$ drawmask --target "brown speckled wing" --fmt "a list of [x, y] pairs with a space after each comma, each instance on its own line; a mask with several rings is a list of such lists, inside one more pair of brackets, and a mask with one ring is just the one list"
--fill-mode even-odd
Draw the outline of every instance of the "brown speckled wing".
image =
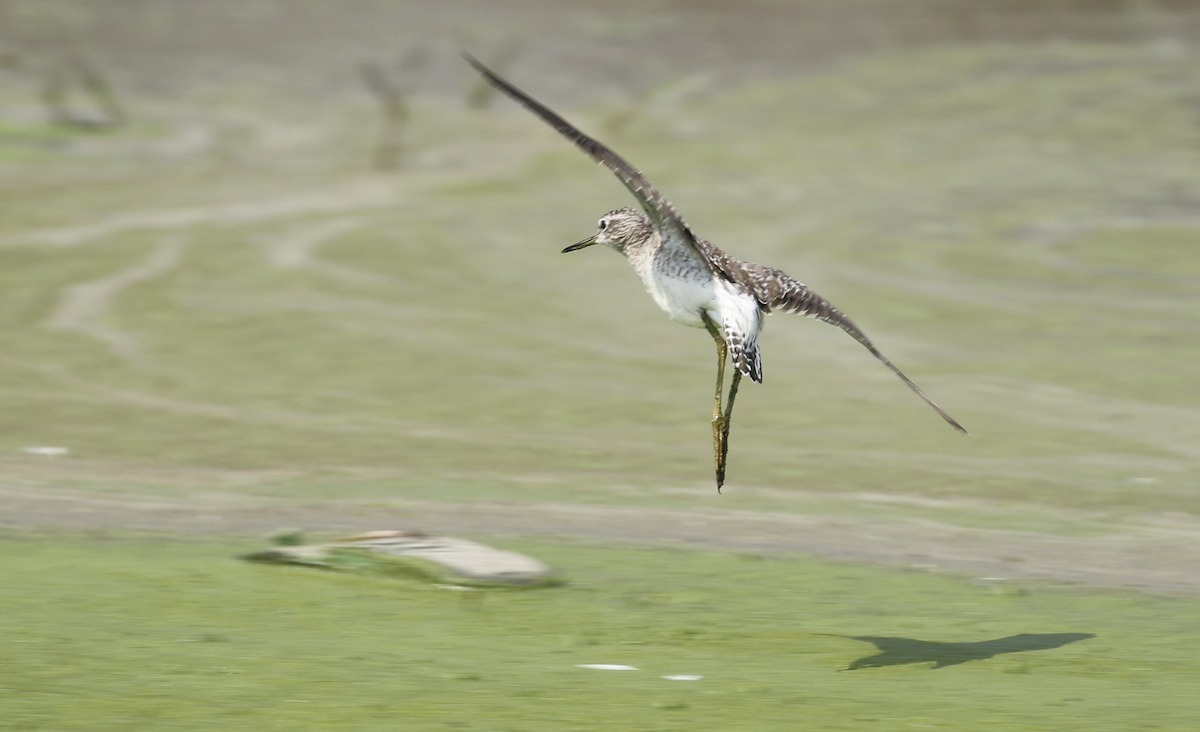
[[682, 248], [698, 258], [716, 274], [728, 279], [728, 274], [719, 270], [715, 264], [710, 245], [697, 239], [675, 208], [648, 180], [642, 173], [606, 146], [581, 132], [560, 116], [489, 69], [469, 54], [463, 53], [464, 58], [490, 83], [538, 116], [594, 159], [614, 173], [638, 201], [662, 237], [664, 246]]
[[779, 270], [752, 264], [744, 264], [738, 281], [753, 291], [766, 312], [776, 309], [815, 318], [841, 328], [866, 348], [904, 382], [948, 423], [962, 433], [969, 434], [965, 428], [943, 410], [914, 383], [882, 354], [848, 316], [807, 287]]

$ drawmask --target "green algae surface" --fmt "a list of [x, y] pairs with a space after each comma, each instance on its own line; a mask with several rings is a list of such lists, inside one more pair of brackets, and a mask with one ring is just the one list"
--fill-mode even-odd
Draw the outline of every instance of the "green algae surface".
[[[0, 682], [3, 728], [16, 730], [251, 729], [721, 730], [863, 729], [1128, 730], [1191, 730], [1200, 711], [1200, 665], [1191, 650], [1200, 634], [1198, 600], [1103, 592], [1058, 585], [955, 578], [818, 561], [671, 549], [617, 548], [566, 542], [502, 542], [552, 563], [571, 579], [567, 586], [536, 590], [446, 590], [421, 583], [248, 563], [232, 558], [248, 544], [229, 540], [182, 542], [147, 536], [50, 537], [9, 533], [0, 543], [5, 560], [0, 631], [5, 647]], [[588, 663], [633, 666], [626, 672], [580, 668]]]

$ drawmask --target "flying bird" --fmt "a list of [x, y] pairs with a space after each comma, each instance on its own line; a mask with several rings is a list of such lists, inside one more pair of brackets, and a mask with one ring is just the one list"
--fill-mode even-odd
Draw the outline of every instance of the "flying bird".
[[[691, 327], [706, 329], [716, 343], [718, 366], [712, 423], [717, 491], [724, 485], [732, 410], [742, 375], [761, 384], [762, 370], [758, 338], [763, 326], [763, 317], [775, 310], [805, 315], [839, 327], [870, 351], [955, 429], [967, 435], [967, 431], [882, 354], [848, 316], [800, 282], [777, 269], [735, 259], [695, 234], [670, 202], [638, 170], [600, 142], [579, 131], [560, 116], [467, 54], [462, 55], [488, 82], [525, 107], [615, 174], [640, 204], [642, 212], [625, 206], [602, 215], [595, 234], [562, 250], [567, 254], [599, 243], [624, 255], [637, 273], [651, 297], [675, 321]], [[725, 402], [724, 375], [727, 358], [732, 360], [734, 368]]]

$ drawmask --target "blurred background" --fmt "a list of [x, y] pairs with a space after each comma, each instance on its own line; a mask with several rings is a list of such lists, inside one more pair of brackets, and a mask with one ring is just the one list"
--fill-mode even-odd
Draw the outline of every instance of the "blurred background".
[[[1027, 504], [1116, 514], [1192, 513], [1198, 506], [1200, 267], [1196, 203], [1200, 187], [1200, 71], [1193, 48], [1200, 10], [1185, 2], [937, 2], [565, 3], [83, 2], [0, 2], [0, 248], [1, 459], [10, 478], [86, 490], [160, 492], [177, 483], [281, 498], [604, 503], [720, 509], [929, 512], [932, 497], [990, 522], [1033, 520]], [[712, 492], [708, 417], [712, 356], [708, 335], [669, 323], [619, 259], [597, 250], [565, 258], [558, 250], [590, 233], [599, 214], [630, 202], [621, 186], [525, 111], [489, 92], [457, 55], [467, 49], [641, 166], [701, 233], [736, 256], [788, 270], [853, 316], [889, 356], [974, 433], [957, 436], [851, 339], [821, 323], [775, 316], [764, 334], [766, 382], [739, 399], [727, 496]]]
[[[982, 499], [1123, 512], [1195, 511], [1199, 435], [1197, 214], [1200, 72], [1193, 49], [1200, 8], [1172, 2], [939, 2], [564, 3], [84, 2], [0, 2], [0, 241], [3, 456], [9, 473], [123, 486], [147, 465], [177, 471], [238, 471], [243, 490], [327, 498], [364, 494], [454, 500], [555, 500], [746, 508], [857, 493]], [[525, 111], [489, 92], [457, 55], [467, 49], [645, 169], [702, 235], [739, 257], [788, 270], [850, 314], [893, 360], [974, 433], [958, 437], [852, 340], [819, 322], [773, 317], [764, 336], [766, 384], [744, 390], [733, 435], [729, 495], [718, 501], [709, 484], [711, 342], [666, 320], [620, 260], [597, 250], [566, 258], [557, 251], [592, 232], [597, 215], [631, 201], [620, 185]], [[68, 460], [25, 453], [35, 447], [66, 447]]]
[[[179, 540], [239, 542], [286, 525], [324, 532], [407, 527], [482, 537], [549, 536], [780, 552], [1144, 590], [1195, 592], [1200, 532], [1200, 4], [1178, 0], [850, 0], [405, 2], [401, 0], [0, 0], [0, 518], [5, 538], [71, 540], [79, 553], [29, 565], [31, 578], [66, 571], [123, 531], [153, 531], [146, 556], [169, 556]], [[565, 257], [559, 250], [591, 234], [601, 213], [633, 202], [620, 184], [532, 115], [485, 87], [460, 57], [473, 54], [639, 166], [702, 235], [734, 256], [785, 270], [846, 311], [898, 366], [973, 433], [957, 435], [854, 340], [823, 323], [776, 314], [763, 335], [765, 384], [743, 386], [735, 414], [725, 495], [713, 489], [710, 424], [713, 350], [709, 335], [668, 321], [621, 258], [595, 248]], [[1104, 632], [1057, 617], [1046, 625], [970, 626], [969, 640], [1040, 631]], [[917, 586], [840, 572], [838, 594]], [[924, 623], [836, 625], [834, 606], [825, 633], [897, 633]], [[1125, 729], [1143, 716], [1131, 699], [1119, 712], [1091, 710]], [[1041, 694], [1036, 677], [1006, 677], [1013, 694]], [[566, 549], [534, 546], [550, 562], [586, 562]], [[913, 610], [925, 620], [960, 600], [924, 590], [940, 610]], [[1120, 657], [1121, 674], [1154, 662]], [[254, 579], [237, 596], [280, 586]], [[87, 584], [63, 578], [65, 597]]]

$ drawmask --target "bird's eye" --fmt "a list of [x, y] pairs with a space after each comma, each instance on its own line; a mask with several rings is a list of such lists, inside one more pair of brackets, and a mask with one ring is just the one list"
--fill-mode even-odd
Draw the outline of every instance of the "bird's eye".
[[603, 231], [607, 228], [607, 224], [608, 224], [607, 220], [600, 220], [599, 223], [599, 230]]

